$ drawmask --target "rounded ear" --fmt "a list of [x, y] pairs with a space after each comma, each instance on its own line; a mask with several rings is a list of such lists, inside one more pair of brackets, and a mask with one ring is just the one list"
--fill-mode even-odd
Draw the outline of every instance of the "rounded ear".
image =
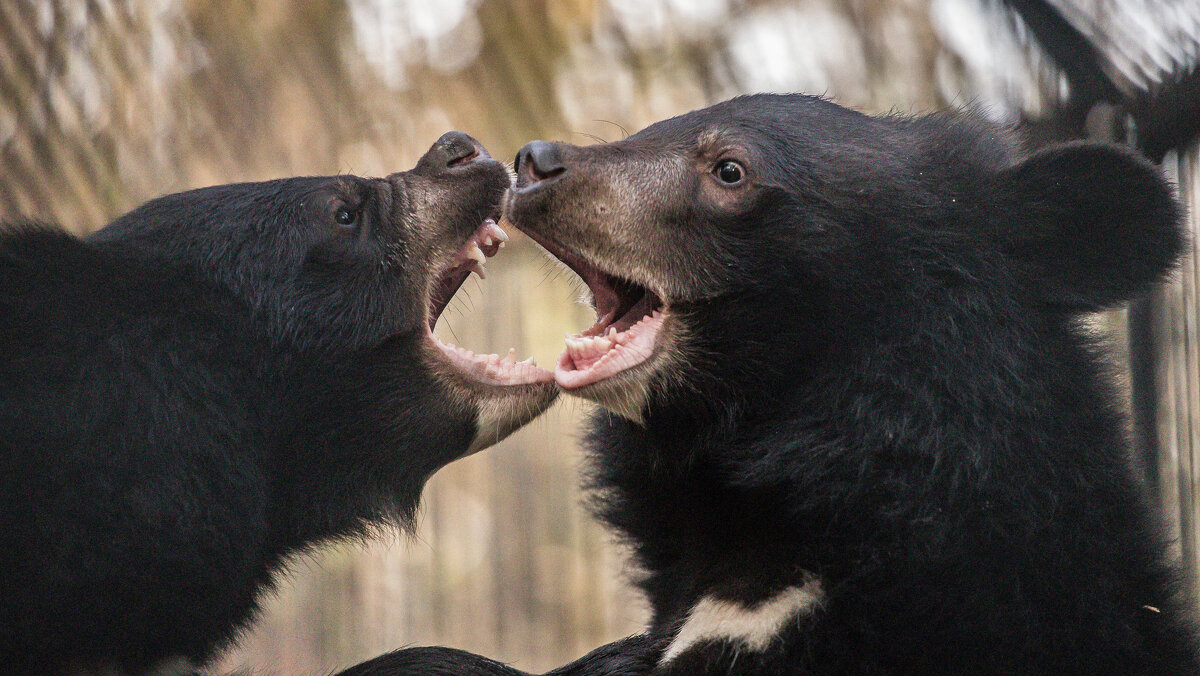
[[1048, 303], [1077, 309], [1094, 310], [1119, 304], [1145, 292], [1171, 270], [1187, 243], [1182, 227], [1182, 211], [1160, 169], [1132, 151], [1118, 146], [1086, 142], [1052, 146], [1001, 172], [997, 189], [999, 235], [1009, 254], [1027, 265], [1041, 294]]

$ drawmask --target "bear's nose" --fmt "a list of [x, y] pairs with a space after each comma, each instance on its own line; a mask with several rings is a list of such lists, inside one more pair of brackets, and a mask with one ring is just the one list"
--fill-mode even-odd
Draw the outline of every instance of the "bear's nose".
[[450, 131], [441, 136], [434, 144], [430, 154], [437, 154], [447, 168], [452, 168], [464, 165], [476, 160], [490, 157], [485, 149], [474, 138], [467, 134], [459, 131]]
[[515, 163], [519, 186], [532, 185], [558, 176], [565, 173], [567, 169], [561, 158], [558, 145], [553, 143], [537, 140], [526, 144], [517, 154]]

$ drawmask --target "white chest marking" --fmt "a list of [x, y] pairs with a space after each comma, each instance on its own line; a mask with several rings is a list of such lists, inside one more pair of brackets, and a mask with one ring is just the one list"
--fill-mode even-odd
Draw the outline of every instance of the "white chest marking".
[[793, 618], [810, 613], [824, 603], [825, 595], [819, 580], [814, 577], [802, 585], [790, 587], [752, 607], [747, 607], [735, 602], [705, 597], [694, 606], [674, 639], [660, 660], [661, 665], [669, 662], [695, 644], [705, 641], [721, 641], [737, 643], [750, 650], [759, 651], [765, 649]]

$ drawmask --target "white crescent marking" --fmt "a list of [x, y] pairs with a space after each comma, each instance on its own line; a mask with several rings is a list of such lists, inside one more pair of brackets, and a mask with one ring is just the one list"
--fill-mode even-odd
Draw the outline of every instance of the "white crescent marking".
[[750, 650], [762, 651], [773, 641], [793, 618], [810, 613], [821, 606], [825, 599], [825, 594], [819, 580], [814, 576], [802, 585], [789, 587], [752, 607], [747, 607], [735, 602], [717, 599], [707, 595], [694, 606], [660, 661], [660, 665], [668, 663], [694, 645], [704, 641], [725, 641], [739, 644]]

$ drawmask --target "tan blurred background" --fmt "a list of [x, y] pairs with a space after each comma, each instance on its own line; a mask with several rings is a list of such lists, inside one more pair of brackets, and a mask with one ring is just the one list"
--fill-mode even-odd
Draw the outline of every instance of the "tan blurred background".
[[[0, 4], [0, 217], [32, 216], [83, 234], [155, 195], [210, 184], [302, 174], [350, 173], [380, 175], [409, 167], [446, 129], [467, 130], [503, 160], [534, 137], [588, 144], [746, 91], [799, 91], [826, 94], [842, 104], [870, 111], [916, 112], [956, 105], [1005, 122], [1040, 110], [1060, 87], [1058, 76], [1003, 20], [995, 3], [963, 0], [320, 0], [311, 2], [172, 0], [3, 0]], [[318, 674], [409, 644], [442, 644], [479, 652], [529, 670], [548, 669], [640, 628], [646, 611], [627, 583], [622, 551], [579, 507], [577, 434], [585, 405], [567, 401], [499, 446], [443, 470], [429, 485], [417, 535], [325, 549], [294, 562], [256, 627], [223, 659], [222, 668], [252, 667], [265, 673]], [[569, 277], [546, 262], [532, 244], [519, 238], [489, 267], [489, 280], [467, 285], [438, 329], [478, 352], [516, 348], [546, 364], [559, 352], [562, 334], [591, 322]]]

